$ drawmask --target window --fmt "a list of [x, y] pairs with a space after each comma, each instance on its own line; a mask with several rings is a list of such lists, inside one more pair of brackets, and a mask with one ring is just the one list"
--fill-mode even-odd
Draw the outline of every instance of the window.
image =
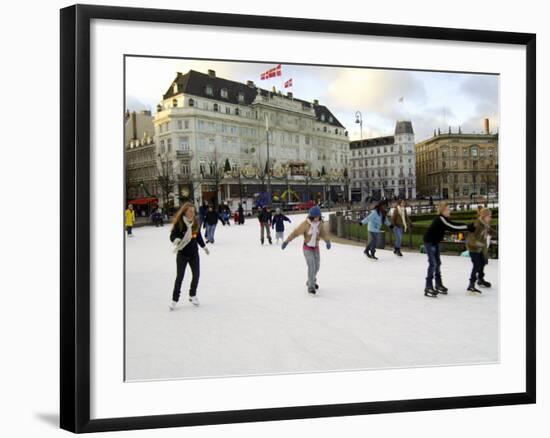
[[216, 112], [218, 112], [219, 108], [217, 103], [214, 103], [213, 106], [213, 110]]
[[211, 85], [207, 85], [205, 90], [207, 95], [212, 96], [213, 94], [213, 87]]
[[228, 106], [226, 106], [225, 109], [225, 113], [227, 114], [231, 114], [231, 108]]
[[185, 129], [189, 129], [189, 122], [190, 121], [186, 120], [184, 122], [184, 127]]
[[240, 92], [238, 94], [238, 101], [242, 103], [243, 101], [244, 103], [244, 93]]
[[193, 98], [190, 98], [188, 101], [188, 105], [189, 107], [193, 107], [195, 104], [195, 102]]
[[171, 152], [171, 147], [172, 145], [171, 138], [168, 138], [166, 142], [167, 146], [167, 152]]
[[228, 92], [226, 88], [222, 88], [221, 91], [221, 97], [227, 99], [228, 97]]
[[173, 99], [172, 102], [172, 104], [174, 108], [178, 106], [177, 103], [178, 105], [177, 99]]
[[182, 120], [177, 120], [177, 128], [181, 130], [183, 126], [183, 124]]
[[236, 108], [235, 111], [235, 115], [237, 115], [237, 117], [240, 113], [239, 108]]
[[179, 139], [179, 150], [182, 151], [188, 151], [189, 149], [189, 137], [187, 136], [180, 136]]
[[165, 142], [164, 140], [160, 140], [160, 152], [163, 153], [165, 152]]
[[323, 114], [321, 114], [321, 121], [323, 121], [324, 123], [325, 119], [325, 115]]
[[190, 167], [188, 163], [184, 163], [182, 164], [181, 173], [184, 175], [189, 175], [190, 173]]

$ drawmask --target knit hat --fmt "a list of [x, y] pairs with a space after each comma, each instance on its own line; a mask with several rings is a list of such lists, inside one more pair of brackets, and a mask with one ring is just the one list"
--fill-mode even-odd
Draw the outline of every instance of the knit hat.
[[322, 216], [319, 206], [315, 206], [309, 209], [309, 217], [313, 218], [320, 217]]
[[484, 217], [492, 214], [492, 211], [488, 208], [482, 208], [479, 212], [479, 218], [482, 219]]
[[276, 208], [276, 213], [279, 214], [281, 210], [279, 209], [281, 208]]

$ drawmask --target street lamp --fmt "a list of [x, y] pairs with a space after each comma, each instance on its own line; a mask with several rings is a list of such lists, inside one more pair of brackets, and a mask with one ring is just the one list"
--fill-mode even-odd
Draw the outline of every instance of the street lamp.
[[356, 119], [355, 123], [360, 124], [360, 140], [364, 139], [363, 138], [362, 133], [362, 126], [363, 124], [362, 115], [360, 111], [356, 111], [355, 115]]
[[272, 200], [271, 193], [271, 189], [270, 166], [270, 161], [269, 138], [269, 130], [268, 115], [266, 112], [265, 117], [265, 122], [266, 138], [267, 160], [267, 188], [268, 200], [268, 204], [271, 205]]

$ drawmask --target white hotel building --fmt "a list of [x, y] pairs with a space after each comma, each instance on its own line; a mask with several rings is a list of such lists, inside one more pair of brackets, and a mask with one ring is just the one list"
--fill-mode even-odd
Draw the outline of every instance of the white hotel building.
[[[186, 74], [178, 73], [166, 92], [154, 115], [155, 141], [157, 148], [157, 166], [169, 176], [173, 186], [170, 195], [175, 207], [186, 197], [199, 202], [228, 199], [249, 198], [261, 192], [266, 192], [268, 187], [267, 166], [268, 142], [271, 192], [277, 198], [290, 189], [289, 201], [304, 201], [315, 198], [336, 200], [344, 198], [346, 167], [348, 162], [349, 140], [345, 128], [328, 109], [317, 101], [310, 102], [294, 98], [291, 92], [284, 94], [259, 88], [251, 81], [242, 83], [217, 77], [212, 69], [207, 74], [190, 70]], [[266, 116], [268, 121], [268, 135], [266, 131]]]
[[367, 198], [379, 199], [384, 198], [390, 199], [394, 197], [408, 199], [416, 199], [416, 166], [414, 133], [411, 121], [397, 121], [394, 134], [390, 136], [385, 136], [354, 141], [350, 143], [350, 164], [351, 196], [353, 201], [362, 202]]

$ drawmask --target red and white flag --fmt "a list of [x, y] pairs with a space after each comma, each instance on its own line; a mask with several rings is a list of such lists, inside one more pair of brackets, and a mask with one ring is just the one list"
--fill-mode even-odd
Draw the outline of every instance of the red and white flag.
[[272, 68], [261, 74], [261, 80], [268, 79], [274, 77], [281, 76], [282, 74], [282, 69], [281, 64], [276, 65], [278, 66]]
[[291, 77], [289, 80], [288, 78], [288, 80], [284, 82], [284, 88], [288, 88], [293, 86], [293, 82]]

